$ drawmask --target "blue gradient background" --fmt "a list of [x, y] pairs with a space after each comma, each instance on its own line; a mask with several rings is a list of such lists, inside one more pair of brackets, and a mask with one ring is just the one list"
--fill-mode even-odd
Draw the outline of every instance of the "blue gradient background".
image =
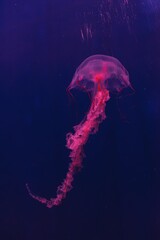
[[[0, 239], [7, 240], [84, 240], [88, 239], [97, 240], [160, 240], [160, 111], [160, 19], [160, 3], [153, 1], [130, 0], [128, 5], [124, 6], [120, 0], [110, 4], [106, 1], [90, 0], [27, 0], [5, 0], [0, 2], [0, 170]], [[131, 82], [136, 92], [129, 94], [123, 94], [119, 96], [113, 96], [107, 104], [106, 112], [107, 118], [101, 125], [99, 131], [96, 135], [91, 136], [85, 148], [86, 157], [83, 163], [83, 169], [75, 178], [74, 187], [60, 207], [48, 209], [28, 196], [25, 186], [27, 181], [33, 192], [41, 196], [55, 197], [57, 187], [62, 181], [67, 171], [69, 162], [69, 152], [65, 147], [65, 135], [77, 124], [82, 120], [89, 107], [90, 102], [87, 94], [77, 91], [72, 91], [75, 100], [70, 101], [66, 91], [76, 69], [85, 58], [94, 54], [104, 54], [113, 56], [119, 59], [129, 72]], [[92, 37], [81, 39], [80, 29], [85, 29], [85, 23], [92, 26]], [[106, 16], [108, 10], [110, 18], [106, 21], [102, 21], [101, 13]]]

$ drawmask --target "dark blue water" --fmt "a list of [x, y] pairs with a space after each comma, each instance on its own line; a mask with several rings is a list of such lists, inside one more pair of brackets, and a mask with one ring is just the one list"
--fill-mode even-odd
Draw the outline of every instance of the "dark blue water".
[[[159, 19], [160, 11], [159, 1], [131, 0], [125, 6], [122, 1], [74, 0], [44, 0], [12, 1], [8, 0], [0, 2], [0, 167], [1, 171], [0, 178], [1, 195], [0, 200], [0, 239], [7, 240], [79, 240], [85, 239], [100, 240], [156, 240], [160, 239], [160, 110], [160, 23]], [[94, 54], [101, 54], [108, 55], [118, 58], [129, 72], [134, 91], [113, 95], [107, 105], [106, 112], [107, 118], [101, 125], [97, 134], [90, 137], [85, 149], [86, 158], [84, 159], [82, 171], [76, 176], [73, 189], [67, 196], [61, 206], [49, 209], [34, 200], [28, 195], [25, 185], [27, 182], [34, 193], [49, 198], [55, 196], [57, 187], [62, 181], [67, 171], [69, 162], [69, 152], [66, 148], [65, 135], [77, 124], [82, 120], [89, 108], [90, 102], [88, 95], [83, 92], [71, 90], [74, 98], [69, 98], [66, 90], [71, 81], [76, 69], [83, 60]]]

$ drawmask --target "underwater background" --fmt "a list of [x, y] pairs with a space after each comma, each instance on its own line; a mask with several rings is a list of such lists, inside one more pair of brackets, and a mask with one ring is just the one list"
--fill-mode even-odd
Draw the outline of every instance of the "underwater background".
[[[0, 194], [0, 239], [7, 240], [80, 240], [84, 239], [101, 240], [160, 240], [160, 234], [160, 1], [154, 0], [31, 0], [1, 0], [0, 5]], [[30, 197], [26, 188], [26, 182], [35, 194], [49, 198], [55, 197], [57, 188], [65, 177], [70, 162], [69, 151], [66, 147], [66, 134], [73, 131], [73, 126], [79, 124], [85, 116], [90, 106], [90, 99], [85, 92], [73, 89], [69, 95], [67, 89], [77, 68], [84, 59], [95, 54], [102, 54], [112, 56], [120, 60], [130, 74], [130, 81], [133, 87], [132, 91], [125, 91], [120, 94], [112, 95], [106, 106], [106, 118], [95, 135], [91, 135], [84, 149], [86, 156], [83, 161], [83, 168], [75, 177], [72, 189], [60, 206], [49, 209]]]

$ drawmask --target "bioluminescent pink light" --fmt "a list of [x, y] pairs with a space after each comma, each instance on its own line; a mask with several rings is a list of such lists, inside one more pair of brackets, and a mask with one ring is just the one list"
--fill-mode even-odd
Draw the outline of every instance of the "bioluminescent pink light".
[[110, 92], [119, 92], [123, 89], [127, 87], [131, 87], [129, 80], [129, 76], [127, 70], [123, 66], [116, 58], [108, 56], [102, 55], [95, 55], [91, 56], [82, 62], [76, 71], [71, 82], [68, 89], [78, 88], [85, 91], [90, 93], [92, 97], [91, 100], [91, 105], [89, 110], [83, 121], [81, 121], [79, 125], [74, 126], [74, 133], [68, 133], [66, 136], [66, 144], [67, 148], [71, 150], [69, 157], [70, 157], [71, 161], [65, 178], [57, 190], [57, 194], [55, 198], [47, 199], [33, 194], [30, 189], [28, 185], [26, 185], [30, 196], [44, 204], [49, 208], [59, 205], [66, 196], [67, 193], [72, 189], [72, 185], [74, 178], [75, 173], [80, 169], [81, 169], [83, 156], [84, 156], [83, 148], [86, 143], [88, 139], [90, 134], [95, 134], [98, 130], [99, 124], [106, 118], [105, 111], [106, 104], [110, 97]]

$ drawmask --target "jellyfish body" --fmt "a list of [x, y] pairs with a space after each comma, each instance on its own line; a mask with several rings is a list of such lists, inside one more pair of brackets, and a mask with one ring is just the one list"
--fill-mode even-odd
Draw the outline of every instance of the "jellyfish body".
[[130, 87], [129, 76], [127, 71], [121, 63], [115, 58], [109, 56], [101, 55], [95, 55], [90, 57], [83, 61], [77, 69], [69, 86], [69, 90], [76, 88], [83, 90], [92, 94], [92, 99], [90, 108], [84, 120], [83, 120], [76, 126], [74, 126], [74, 133], [68, 133], [66, 136], [66, 147], [71, 151], [69, 156], [71, 160], [66, 176], [62, 183], [57, 190], [57, 194], [55, 198], [47, 199], [33, 194], [28, 186], [26, 184], [29, 193], [32, 197], [45, 205], [50, 208], [54, 206], [60, 205], [62, 201], [66, 196], [67, 193], [72, 189], [72, 185], [76, 171], [81, 169], [82, 164], [82, 160], [84, 156], [83, 148], [86, 143], [88, 139], [90, 134], [93, 134], [97, 132], [100, 123], [106, 118], [105, 111], [106, 104], [110, 97], [109, 92], [120, 92], [123, 88]]
[[110, 56], [100, 55], [94, 55], [89, 57], [84, 61], [83, 61], [77, 69], [72, 80], [70, 86], [69, 84], [69, 89], [75, 88], [79, 88], [85, 91], [90, 92], [93, 96], [99, 90], [106, 89], [110, 92], [119, 92], [124, 88], [131, 86], [129, 80], [129, 75], [127, 71], [121, 63], [115, 58]]

